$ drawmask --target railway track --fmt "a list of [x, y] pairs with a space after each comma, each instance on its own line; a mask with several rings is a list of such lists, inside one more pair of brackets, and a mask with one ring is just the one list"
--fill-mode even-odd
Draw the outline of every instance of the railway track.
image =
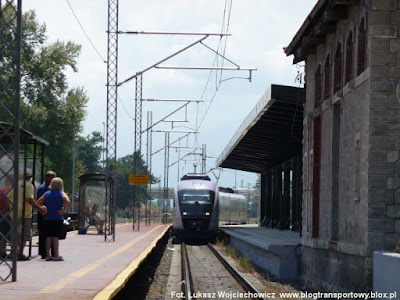
[[184, 242], [181, 245], [182, 293], [183, 291], [186, 300], [199, 298], [206, 299], [242, 299], [246, 298], [250, 299], [254, 298], [263, 299], [260, 292], [237, 270], [218, 253], [218, 252], [211, 244], [199, 246], [187, 246]]

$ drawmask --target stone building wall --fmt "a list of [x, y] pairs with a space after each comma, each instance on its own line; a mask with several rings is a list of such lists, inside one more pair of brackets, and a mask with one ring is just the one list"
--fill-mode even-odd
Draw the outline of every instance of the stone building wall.
[[400, 163], [399, 159], [400, 141], [400, 110], [399, 99], [396, 93], [400, 77], [400, 1], [394, 0], [370, 0], [369, 4], [370, 16], [369, 20], [370, 60], [370, 72], [371, 76], [370, 93], [370, 120], [369, 169], [368, 245], [368, 255], [372, 255], [373, 250], [392, 250], [400, 239]]
[[[306, 63], [307, 87], [307, 100], [304, 124], [303, 180], [304, 184], [303, 203], [303, 244], [304, 248], [303, 261], [304, 268], [303, 275], [306, 280], [312, 281], [314, 285], [319, 285], [334, 289], [365, 290], [368, 284], [368, 260], [365, 254], [367, 250], [368, 212], [368, 185], [369, 127], [370, 111], [369, 96], [370, 72], [367, 58], [367, 69], [357, 76], [357, 52], [358, 28], [362, 18], [367, 22], [367, 9], [361, 4], [349, 7], [347, 18], [338, 22], [334, 33], [327, 35], [325, 43], [317, 47], [316, 54], [307, 56]], [[318, 235], [313, 237], [313, 205], [312, 200], [313, 180], [313, 157], [314, 153], [313, 136], [313, 123], [316, 117], [321, 117], [321, 153], [319, 217]], [[353, 56], [353, 80], [345, 83], [345, 67], [342, 70], [342, 87], [335, 93], [333, 87], [335, 56], [339, 44], [345, 66], [347, 41], [351, 31], [354, 55]], [[319, 64], [322, 69], [329, 55], [330, 63], [330, 96], [322, 99], [322, 104], [315, 108], [315, 74]], [[322, 94], [324, 89], [324, 79], [322, 79]]]
[[[307, 81], [303, 128], [303, 209], [302, 214], [303, 278], [316, 286], [325, 286], [334, 290], [358, 291], [371, 289], [372, 255], [374, 250], [393, 250], [400, 239], [400, 4], [400, 0], [340, 0], [319, 0], [285, 51], [287, 55], [294, 55], [296, 63], [305, 60]], [[342, 53], [342, 64], [335, 63], [338, 54]], [[330, 66], [329, 79], [324, 73], [325, 66]], [[365, 41], [365, 51], [359, 51], [361, 42]], [[341, 77], [343, 84], [338, 88], [334, 87]], [[335, 66], [342, 66], [342, 75], [337, 78], [339, 68]], [[325, 89], [325, 82], [330, 82], [329, 89]], [[353, 57], [352, 63], [346, 57]], [[328, 90], [330, 96], [323, 95]], [[321, 102], [317, 100], [322, 93]], [[319, 140], [319, 123], [321, 135]]]

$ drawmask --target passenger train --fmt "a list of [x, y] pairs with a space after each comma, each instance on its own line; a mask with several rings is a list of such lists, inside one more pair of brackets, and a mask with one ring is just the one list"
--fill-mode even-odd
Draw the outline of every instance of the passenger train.
[[246, 223], [247, 213], [247, 202], [244, 196], [236, 194], [231, 189], [219, 189], [217, 185], [211, 181], [207, 175], [199, 174], [187, 174], [181, 178], [174, 190], [173, 219], [173, 226], [174, 234], [183, 238], [198, 239], [206, 239], [214, 237], [217, 233], [219, 224], [242, 224]]

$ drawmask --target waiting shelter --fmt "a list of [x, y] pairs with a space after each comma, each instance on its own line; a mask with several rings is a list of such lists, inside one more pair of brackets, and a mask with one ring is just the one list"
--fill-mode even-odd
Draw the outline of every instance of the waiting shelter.
[[[103, 233], [107, 215], [115, 218], [115, 208], [107, 206], [106, 197], [106, 192], [112, 190], [113, 180], [106, 180], [106, 175], [101, 173], [88, 173], [79, 177], [80, 182], [79, 195], [79, 205], [78, 203], [79, 210], [78, 214], [79, 224], [79, 234], [85, 234], [88, 232], [88, 228], [92, 226], [96, 228], [98, 235]], [[108, 222], [114, 223], [108, 217]], [[108, 181], [108, 188], [104, 183]]]
[[[0, 184], [1, 192], [0, 197], [2, 204], [2, 208], [6, 205], [10, 207], [10, 211], [0, 213], [0, 224], [4, 230], [5, 227], [10, 229], [0, 232], [0, 240], [6, 241], [6, 255], [0, 257], [0, 281], [6, 281], [12, 274], [14, 279], [16, 273], [17, 249], [18, 238], [17, 234], [18, 222], [10, 216], [17, 215], [20, 210], [24, 216], [26, 209], [30, 209], [30, 207], [25, 207], [25, 200], [22, 208], [18, 206], [18, 201], [13, 201], [9, 194], [12, 190], [16, 191], [18, 185], [19, 177], [24, 178], [27, 173], [32, 173], [33, 177], [32, 183], [36, 189], [44, 179], [44, 148], [49, 145], [49, 142], [38, 136], [24, 129], [20, 129], [17, 133], [13, 125], [2, 122], [0, 122]], [[37, 225], [36, 210], [33, 210], [32, 229], [34, 236], [37, 231]], [[32, 257], [32, 237], [28, 245], [28, 257]], [[19, 136], [19, 149], [15, 148], [15, 141]], [[22, 195], [25, 199], [25, 188]], [[22, 223], [22, 227], [26, 226]]]

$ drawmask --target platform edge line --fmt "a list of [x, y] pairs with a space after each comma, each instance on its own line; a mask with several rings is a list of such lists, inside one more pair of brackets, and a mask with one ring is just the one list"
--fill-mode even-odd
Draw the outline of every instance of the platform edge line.
[[130, 278], [136, 271], [142, 263], [150, 254], [156, 246], [158, 242], [166, 233], [170, 229], [171, 225], [162, 231], [162, 233], [154, 240], [152, 242], [144, 251], [142, 251], [140, 255], [132, 261], [126, 269], [125, 269], [107, 286], [94, 297], [93, 300], [109, 300], [113, 299], [116, 295], [126, 284]]

